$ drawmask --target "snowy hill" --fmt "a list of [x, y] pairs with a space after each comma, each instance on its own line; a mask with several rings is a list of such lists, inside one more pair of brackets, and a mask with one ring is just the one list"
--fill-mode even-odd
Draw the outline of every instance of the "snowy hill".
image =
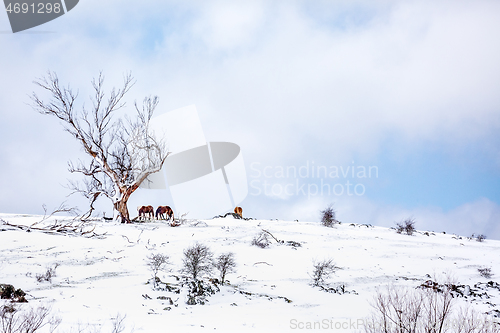
[[[38, 230], [27, 231], [0, 223], [0, 284], [11, 284], [27, 293], [28, 305], [50, 304], [53, 312], [63, 320], [55, 332], [111, 332], [113, 320], [124, 317], [124, 332], [210, 331], [225, 332], [244, 332], [311, 331], [308, 327], [318, 322], [344, 332], [363, 332], [362, 322], [372, 311], [370, 304], [378, 288], [391, 284], [416, 287], [439, 276], [451, 276], [457, 285], [468, 287], [466, 297], [457, 297], [458, 304], [469, 303], [480, 312], [500, 313], [500, 290], [487, 282], [500, 280], [500, 240], [486, 240], [482, 242], [449, 234], [420, 231], [411, 236], [398, 234], [392, 229], [344, 223], [328, 228], [317, 222], [304, 222], [257, 220], [237, 220], [230, 217], [200, 221], [186, 221], [183, 225], [174, 228], [163, 222], [136, 223], [127, 225], [100, 221], [94, 222], [93, 231], [83, 236], [42, 232]], [[179, 292], [153, 289], [151, 271], [147, 265], [146, 257], [154, 252], [169, 255], [171, 264], [157, 276], [172, 286], [178, 285], [184, 250], [197, 242], [207, 245], [216, 256], [226, 252], [234, 252], [237, 265], [235, 273], [227, 274], [228, 285], [220, 286], [220, 291], [209, 297], [204, 305], [186, 305], [187, 288], [178, 288]], [[340, 268], [326, 282], [330, 292], [311, 286], [313, 263], [329, 258]], [[27, 226], [43, 218], [38, 216], [0, 214], [0, 218], [10, 224]], [[272, 234], [280, 243], [272, 239], [267, 249], [252, 245], [252, 240], [264, 230]], [[55, 275], [49, 282], [38, 278], [50, 268], [55, 268]], [[494, 275], [489, 279], [479, 275], [478, 268], [490, 268]], [[475, 296], [470, 290], [485, 292], [487, 296]], [[49, 226], [53, 219], [43, 222]]]

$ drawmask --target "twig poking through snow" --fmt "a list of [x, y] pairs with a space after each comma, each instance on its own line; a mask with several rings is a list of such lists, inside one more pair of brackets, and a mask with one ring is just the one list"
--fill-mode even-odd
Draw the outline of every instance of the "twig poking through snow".
[[273, 265], [266, 262], [257, 262], [253, 264], [254, 266], [258, 264], [265, 264], [269, 266], [273, 266]]
[[45, 221], [52, 217], [54, 215], [58, 213], [65, 213], [76, 214], [77, 208], [75, 207], [67, 207], [64, 201], [59, 206], [58, 208], [53, 211], [47, 216], [47, 209], [45, 204], [41, 205], [44, 211], [44, 215], [42, 219], [42, 220], [33, 223], [31, 226], [32, 227]]

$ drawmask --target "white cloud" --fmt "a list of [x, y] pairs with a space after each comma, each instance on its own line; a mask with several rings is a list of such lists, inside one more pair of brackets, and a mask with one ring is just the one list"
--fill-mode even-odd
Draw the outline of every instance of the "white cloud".
[[194, 34], [199, 35], [210, 50], [219, 51], [231, 50], [235, 48], [247, 47], [249, 43], [253, 44], [255, 34], [264, 22], [264, 5], [263, 1], [241, 2], [237, 2], [225, 0], [220, 0], [205, 4], [201, 7], [205, 10], [199, 10], [199, 16], [192, 26], [192, 30]]

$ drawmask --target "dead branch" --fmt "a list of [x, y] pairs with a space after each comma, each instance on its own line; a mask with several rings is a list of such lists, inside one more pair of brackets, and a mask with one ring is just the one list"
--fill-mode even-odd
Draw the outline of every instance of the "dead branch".
[[281, 240], [279, 240], [273, 235], [273, 234], [268, 231], [264, 229], [262, 229], [262, 231], [270, 235], [277, 243], [282, 244], [285, 242]]
[[45, 204], [41, 205], [44, 211], [44, 215], [42, 219], [42, 220], [33, 223], [31, 226], [32, 227], [47, 220], [57, 213], [64, 213], [77, 214], [77, 208], [75, 207], [67, 207], [64, 201], [58, 207], [47, 216], [47, 209]]
[[12, 227], [25, 231], [29, 232], [33, 230], [51, 234], [69, 234], [88, 237], [88, 238], [95, 237], [103, 237], [107, 233], [99, 234], [95, 232], [96, 224], [92, 225], [92, 229], [88, 230], [84, 228], [90, 225], [88, 222], [83, 221], [76, 223], [74, 219], [69, 221], [65, 220], [55, 220], [53, 224], [39, 227], [32, 225], [28, 226], [15, 224], [2, 220], [2, 224]]
[[134, 243], [130, 241], [128, 237], [126, 235], [122, 235], [122, 237], [126, 239], [128, 242], [129, 243], [134, 244]]
[[126, 235], [120, 235], [128, 241], [128, 243], [133, 244], [137, 243], [138, 244], [144, 231], [144, 229], [142, 229], [138, 237], [136, 242], [135, 243], [131, 241], [130, 240]]
[[288, 303], [292, 303], [293, 301], [290, 299], [286, 297], [277, 295], [271, 295], [260, 293], [255, 293], [247, 291], [241, 289], [236, 286], [233, 286], [234, 290], [240, 293], [241, 294], [249, 296], [263, 297], [269, 299], [269, 300], [278, 299], [282, 299], [286, 302]]
[[262, 262], [256, 262], [253, 264], [254, 266], [258, 264], [265, 264], [269, 266], [273, 266], [273, 265], [266, 262], [260, 261]]

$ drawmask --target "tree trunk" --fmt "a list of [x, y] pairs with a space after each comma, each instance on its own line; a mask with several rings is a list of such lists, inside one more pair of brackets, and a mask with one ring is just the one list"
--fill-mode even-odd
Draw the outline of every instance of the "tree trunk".
[[120, 197], [114, 204], [114, 208], [118, 213], [118, 217], [120, 217], [121, 223], [131, 223], [129, 215], [129, 213], [127, 205], [128, 200], [133, 192], [139, 187], [137, 184], [132, 185], [132, 186], [120, 189]]
[[131, 223], [130, 221], [129, 214], [127, 206], [127, 201], [128, 200], [123, 197], [122, 199], [114, 203], [114, 208], [118, 214], [118, 216], [116, 216], [120, 218], [121, 223]]
[[127, 195], [126, 191], [125, 193], [120, 193], [121, 195], [119, 199], [114, 203], [114, 208], [118, 214], [117, 218], [118, 216], [119, 218], [121, 223], [131, 223], [128, 210], [127, 203], [131, 193]]

